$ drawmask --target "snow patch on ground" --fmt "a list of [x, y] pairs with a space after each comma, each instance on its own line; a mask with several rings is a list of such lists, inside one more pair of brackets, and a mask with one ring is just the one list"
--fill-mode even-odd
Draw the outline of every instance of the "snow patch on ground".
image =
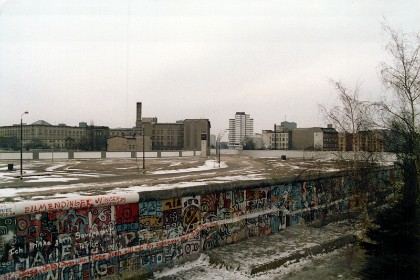
[[167, 170], [166, 170], [151, 172], [151, 174], [159, 175], [162, 174], [174, 174], [178, 173], [195, 172], [205, 171], [213, 169], [223, 168], [227, 168], [227, 167], [226, 163], [222, 162], [221, 161], [220, 166], [219, 168], [219, 163], [214, 160], [207, 160], [203, 166], [190, 168], [183, 169]]
[[262, 180], [266, 179], [266, 177], [259, 174], [250, 174], [248, 175], [226, 176], [221, 177], [217, 177], [209, 179], [201, 179], [195, 181], [197, 182], [218, 183], [237, 181], [247, 181]]
[[341, 170], [333, 168], [328, 168], [330, 169], [322, 169], [323, 172], [338, 172]]
[[[67, 178], [59, 177], [41, 176], [37, 176], [39, 177], [34, 177], [34, 178], [29, 180], [25, 180], [25, 182], [67, 182], [71, 181], [78, 180], [78, 178]], [[51, 189], [50, 187], [49, 189]]]
[[[34, 193], [51, 190], [51, 187], [40, 187], [38, 188], [5, 188], [1, 189], [1, 196], [4, 197], [13, 197], [19, 194], [24, 193]], [[63, 188], [70, 189], [74, 187], [75, 186], [61, 186], [60, 189], [65, 189]], [[76, 194], [71, 193], [69, 194], [65, 194], [70, 196]], [[42, 198], [44, 198], [45, 199], [47, 197], [42, 196]]]
[[50, 172], [54, 171], [54, 170], [62, 167], [66, 165], [67, 164], [59, 164], [52, 166], [45, 169], [45, 171]]
[[125, 170], [134, 169], [137, 167], [122, 167], [118, 168], [114, 168], [117, 170]]

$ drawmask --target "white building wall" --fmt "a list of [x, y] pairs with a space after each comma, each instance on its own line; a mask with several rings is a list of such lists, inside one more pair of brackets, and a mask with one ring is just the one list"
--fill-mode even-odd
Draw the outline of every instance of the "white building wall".
[[245, 138], [249, 137], [253, 137], [254, 132], [253, 129], [254, 124], [252, 119], [251, 119], [249, 114], [245, 114], [244, 112], [237, 112], [234, 119], [229, 119], [229, 133], [228, 137], [229, 141], [229, 146], [235, 148], [240, 148], [242, 143], [244, 142]]

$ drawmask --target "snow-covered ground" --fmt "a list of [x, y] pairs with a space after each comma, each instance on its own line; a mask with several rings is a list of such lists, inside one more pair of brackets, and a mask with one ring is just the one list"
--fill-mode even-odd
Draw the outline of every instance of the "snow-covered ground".
[[[54, 186], [55, 191], [54, 196], [64, 198], [68, 198], [76, 196], [91, 195], [91, 192], [86, 192], [86, 190], [91, 190], [96, 187], [97, 183], [77, 183], [77, 181], [84, 177], [88, 177], [111, 176], [113, 174], [86, 173], [82, 173], [82, 170], [71, 168], [62, 163], [57, 163], [45, 169], [52, 173], [50, 174], [33, 176], [25, 178], [25, 182], [31, 183], [50, 182], [65, 183], [75, 181], [70, 185], [58, 185]], [[121, 182], [116, 182], [107, 184], [116, 186], [104, 192], [112, 194], [123, 192], [130, 192], [151, 191], [185, 187], [190, 187], [203, 185], [224, 183], [228, 182], [262, 180], [266, 178], [260, 174], [254, 174], [250, 172], [246, 175], [231, 175], [217, 176], [212, 172], [206, 173], [200, 173], [201, 177], [194, 179], [186, 175], [176, 176], [171, 176], [171, 180], [177, 179], [179, 180], [186, 179], [176, 183], [166, 183], [150, 185], [146, 184], [139, 185], [135, 183], [128, 187], [120, 188]], [[166, 170], [150, 172], [151, 175], [179, 174], [209, 171], [213, 171], [219, 169], [223, 169], [228, 167], [224, 161], [219, 164], [214, 160], [206, 160], [204, 165], [191, 168]], [[1, 188], [2, 198], [18, 197], [23, 195], [40, 193], [50, 191], [52, 187], [42, 187], [10, 188]], [[0, 179], [4, 182], [8, 180], [17, 180], [11, 176], [10, 173], [0, 173], [2, 176]], [[30, 170], [31, 166], [27, 166], [25, 174], [35, 173], [35, 170]], [[37, 199], [45, 199], [47, 196], [38, 195]], [[53, 171], [64, 167], [64, 171]], [[179, 164], [171, 164], [171, 166], [178, 166]], [[81, 191], [68, 191], [72, 189]], [[65, 171], [72, 171], [70, 173]]]

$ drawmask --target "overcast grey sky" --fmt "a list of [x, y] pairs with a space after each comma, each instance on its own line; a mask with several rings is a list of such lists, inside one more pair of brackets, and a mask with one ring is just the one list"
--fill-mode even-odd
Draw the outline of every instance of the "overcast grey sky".
[[329, 82], [330, 78], [343, 81], [352, 86], [360, 81], [366, 99], [376, 98], [381, 90], [377, 66], [385, 57], [384, 46], [388, 39], [380, 27], [384, 16], [393, 28], [416, 33], [420, 30], [420, 1], [369, 0], [351, 1], [329, 0], [286, 1], [278, 0], [130, 0], [31, 0], [0, 0], [0, 126], [19, 123], [21, 114], [27, 110], [30, 114], [24, 116], [24, 122], [31, 123], [41, 119], [53, 124], [64, 123], [75, 126], [81, 121], [112, 127], [131, 127], [135, 125], [135, 104], [139, 101], [143, 102], [143, 117], [158, 117], [159, 122], [172, 122], [187, 118], [207, 118], [211, 121], [213, 135], [228, 127], [228, 120], [238, 111], [249, 113], [254, 120], [255, 132], [271, 128], [285, 119], [297, 122], [299, 127], [319, 126], [325, 123], [317, 108], [317, 104], [332, 103], [334, 92]]

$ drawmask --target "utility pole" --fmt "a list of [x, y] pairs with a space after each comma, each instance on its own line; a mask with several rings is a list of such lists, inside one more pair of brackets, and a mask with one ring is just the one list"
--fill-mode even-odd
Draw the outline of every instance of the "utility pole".
[[143, 165], [143, 175], [145, 172], [145, 139], [144, 124], [142, 126], [142, 149]]
[[219, 133], [216, 139], [216, 154], [218, 161], [218, 165], [220, 169], [221, 153], [221, 149], [220, 145], [221, 139], [226, 132], [230, 130], [228, 129], [226, 129], [220, 132]]
[[21, 115], [20, 132], [20, 180], [24, 179], [23, 178], [23, 123], [22, 118], [23, 120], [23, 115], [28, 114], [28, 111], [26, 111]]
[[274, 124], [274, 148], [272, 149], [277, 150], [277, 137], [276, 128], [276, 124]]

